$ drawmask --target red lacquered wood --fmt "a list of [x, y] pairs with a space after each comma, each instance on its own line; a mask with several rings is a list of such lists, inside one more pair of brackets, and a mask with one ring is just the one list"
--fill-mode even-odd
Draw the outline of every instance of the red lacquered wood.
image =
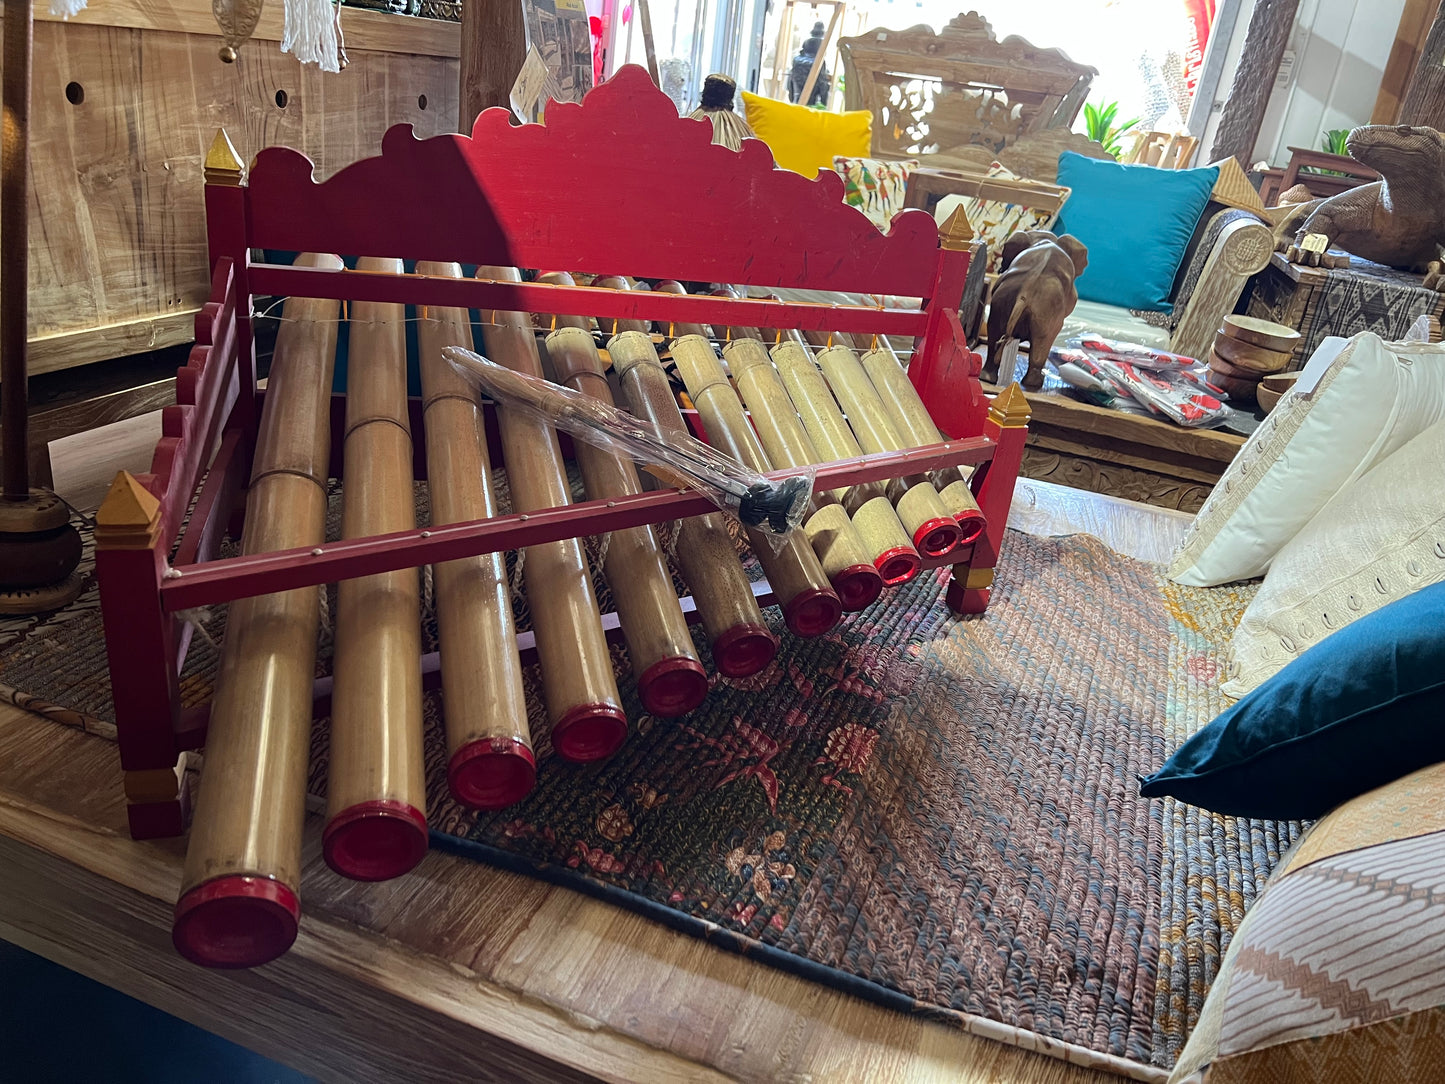
[[867, 332], [903, 336], [919, 335], [925, 327], [926, 315], [920, 311], [749, 299], [735, 299], [701, 295], [677, 295], [659, 292], [610, 290], [534, 282], [502, 282], [298, 267], [259, 263], [249, 266], [251, 288], [263, 294], [475, 308], [486, 314], [490, 310], [589, 315], [610, 319], [647, 319], [660, 325], [755, 320], [808, 329]]
[[[225, 559], [180, 568], [161, 588], [165, 608], [171, 611], [272, 592], [538, 544], [585, 534], [598, 534], [714, 510], [707, 498], [694, 491], [664, 490], [606, 501], [591, 501], [534, 513], [330, 543], [325, 546]], [[881, 453], [825, 465], [816, 472], [816, 486], [834, 488], [989, 459], [994, 444], [980, 437], [900, 452]], [[781, 478], [790, 472], [773, 472]]]
[[160, 587], [166, 567], [164, 542], [160, 541], [146, 549], [96, 549], [96, 566], [104, 627], [110, 631], [106, 643], [122, 768], [128, 771], [165, 768], [175, 765], [178, 753], [174, 732], [179, 720], [179, 690], [175, 663], [178, 647], [176, 618], [161, 609]]
[[[512, 126], [508, 109], [482, 111], [470, 136], [446, 135], [418, 141], [407, 124], [394, 127], [383, 137], [381, 156], [355, 163], [318, 186], [310, 159], [286, 147], [261, 150], [251, 170], [247, 189], [251, 245], [289, 251], [334, 251], [362, 255], [402, 252], [415, 259], [611, 273], [825, 290], [931, 297], [938, 244], [936, 223], [928, 212], [900, 212], [886, 235], [843, 199], [843, 181], [826, 170], [815, 181], [775, 167], [766, 144], [748, 140], [740, 153], [712, 144], [710, 124], [679, 119], [676, 106], [638, 66], [625, 66], [578, 104], [549, 106], [546, 125]], [[653, 163], [664, 169], [612, 169], [600, 185], [599, 162]], [[426, 198], [418, 198], [417, 178], [426, 178]], [[545, 198], [539, 198], [538, 178], [546, 180]], [[606, 212], [598, 210], [604, 187]]]
[[181, 566], [213, 560], [220, 546], [229, 513], [235, 505], [237, 495], [243, 490], [249, 454], [242, 451], [243, 434], [237, 426], [226, 431], [216, 456], [210, 467], [176, 551], [175, 564]]

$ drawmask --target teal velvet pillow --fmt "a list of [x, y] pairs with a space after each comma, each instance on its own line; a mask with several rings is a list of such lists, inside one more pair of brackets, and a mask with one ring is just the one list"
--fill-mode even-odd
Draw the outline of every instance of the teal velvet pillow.
[[1316, 644], [1185, 742], [1158, 772], [1140, 781], [1144, 797], [1171, 796], [1222, 814], [1278, 820], [1313, 819], [1352, 798], [1445, 758], [1445, 581], [1420, 590], [1355, 621]]
[[1139, 310], [1168, 311], [1175, 277], [1219, 174], [1219, 167], [1173, 170], [1094, 159], [1066, 151], [1059, 158], [1057, 183], [1072, 190], [1054, 232], [1073, 235], [1088, 248], [1088, 267], [1075, 283], [1080, 297], [1085, 300]]

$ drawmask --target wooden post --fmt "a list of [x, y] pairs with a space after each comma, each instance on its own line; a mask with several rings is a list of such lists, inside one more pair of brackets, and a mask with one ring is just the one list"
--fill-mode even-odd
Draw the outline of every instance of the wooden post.
[[1441, 128], [1445, 126], [1445, 13], [1438, 11], [1419, 51], [1419, 57], [1404, 93], [1397, 119], [1397, 123]]
[[462, 6], [460, 53], [459, 132], [470, 134], [477, 115], [484, 109], [496, 106], [510, 109], [510, 93], [526, 54], [526, 33], [522, 0], [468, 0]]
[[119, 473], [97, 514], [95, 531], [96, 563], [103, 620], [110, 629], [126, 629], [126, 634], [107, 637], [106, 643], [122, 768], [126, 774], [137, 773], [139, 801], [133, 799], [127, 810], [133, 839], [146, 839], [183, 834], [186, 813], [184, 792], [158, 795], [144, 780], [175, 765], [179, 754], [175, 733], [179, 720], [176, 620], [161, 609], [159, 588], [165, 571], [168, 540], [161, 538], [162, 503], [128, 472]]
[[1013, 493], [1020, 469], [1031, 411], [1022, 389], [1016, 382], [997, 395], [989, 408], [984, 434], [996, 442], [996, 453], [975, 475], [976, 497], [986, 519], [985, 531], [975, 542], [973, 554], [968, 564], [955, 565], [945, 597], [947, 605], [958, 614], [981, 614], [987, 607]]
[[1246, 170], [1251, 164], [1250, 159], [1295, 17], [1299, 0], [1258, 0], [1252, 14], [1243, 50], [1208, 160], [1218, 161], [1226, 157], [1235, 157]]
[[1441, 0], [1406, 0], [1378, 93], [1370, 124], [1398, 124], [1402, 104], [1416, 75], [1421, 53], [1433, 22], [1441, 10]]
[[833, 4], [832, 15], [800, 95], [798, 104], [807, 106], [819, 76], [825, 54], [844, 9], [844, 4], [839, 0]]
[[3, 106], [4, 114], [3, 143], [0, 147], [0, 431], [3, 435], [3, 495], [6, 500], [23, 501], [31, 496], [27, 451], [28, 204], [30, 84], [33, 20], [30, 0], [5, 0], [3, 19]]

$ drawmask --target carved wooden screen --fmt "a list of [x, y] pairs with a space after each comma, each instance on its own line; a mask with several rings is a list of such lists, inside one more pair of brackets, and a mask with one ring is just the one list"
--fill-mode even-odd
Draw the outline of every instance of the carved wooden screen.
[[999, 151], [1030, 132], [1071, 125], [1081, 107], [1096, 69], [1073, 62], [1058, 49], [1041, 49], [1014, 35], [997, 42], [988, 23], [978, 13], [959, 14], [937, 35], [928, 25], [901, 31], [877, 29], [839, 42], [845, 77], [846, 104], [849, 109], [868, 109], [873, 115], [873, 154], [886, 157], [909, 156], [973, 145]]

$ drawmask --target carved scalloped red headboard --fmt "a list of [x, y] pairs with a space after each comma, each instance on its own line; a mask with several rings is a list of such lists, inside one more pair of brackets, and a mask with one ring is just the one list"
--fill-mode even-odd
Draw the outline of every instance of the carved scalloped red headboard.
[[842, 179], [826, 170], [815, 181], [775, 167], [766, 144], [750, 139], [739, 153], [711, 143], [711, 125], [684, 118], [639, 66], [627, 66], [576, 104], [549, 105], [546, 125], [513, 126], [506, 109], [488, 109], [478, 117], [471, 136], [446, 135], [418, 141], [407, 124], [394, 127], [384, 137], [381, 156], [360, 160], [318, 185], [309, 158], [290, 148], [270, 148], [259, 152], [247, 186], [248, 243], [256, 247], [583, 271], [779, 287], [931, 297], [938, 268], [938, 233], [932, 216], [920, 210], [903, 210], [884, 236], [862, 213], [844, 204]]

